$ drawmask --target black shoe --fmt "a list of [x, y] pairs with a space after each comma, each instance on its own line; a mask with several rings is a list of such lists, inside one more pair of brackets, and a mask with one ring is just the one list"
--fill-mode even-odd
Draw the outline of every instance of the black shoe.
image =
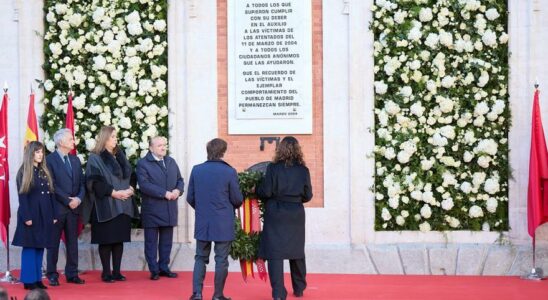
[[219, 297], [213, 297], [212, 300], [233, 300], [229, 297], [221, 296]]
[[49, 279], [48, 277], [49, 285], [52, 286], [59, 286], [60, 284], [57, 277], [50, 277]]
[[42, 281], [39, 281], [35, 283], [36, 287], [42, 289], [47, 289], [47, 288], [43, 283]]
[[158, 280], [159, 278], [159, 273], [157, 272], [151, 272], [150, 279], [151, 280]]
[[24, 283], [24, 289], [29, 290], [33, 290], [37, 288], [36, 284], [34, 283], [29, 283], [31, 284]]
[[177, 278], [178, 276], [178, 274], [170, 271], [169, 270], [167, 271], [161, 271], [159, 272], [159, 276], [171, 278]]
[[114, 274], [112, 275], [112, 279], [116, 281], [126, 281], [126, 277], [119, 273], [118, 274]]
[[190, 300], [201, 300], [203, 299], [201, 294], [197, 294], [195, 293], [194, 295], [193, 293], [189, 299]]
[[293, 293], [295, 297], [303, 297], [303, 291], [294, 291], [294, 293]]
[[113, 283], [115, 282], [112, 276], [113, 275], [102, 275], [101, 278], [102, 281], [106, 283]]
[[85, 282], [86, 281], [82, 279], [77, 276], [69, 278], [67, 278], [67, 282], [69, 283], [80, 284], [84, 284]]

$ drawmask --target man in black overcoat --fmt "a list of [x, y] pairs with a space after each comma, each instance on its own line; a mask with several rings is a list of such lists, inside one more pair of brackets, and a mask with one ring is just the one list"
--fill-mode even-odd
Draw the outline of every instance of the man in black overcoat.
[[173, 227], [177, 226], [178, 214], [178, 198], [184, 193], [184, 182], [177, 164], [174, 159], [167, 155], [167, 141], [165, 137], [158, 136], [150, 139], [149, 146], [149, 151], [146, 156], [138, 161], [136, 169], [138, 184], [142, 195], [141, 218], [145, 233], [145, 255], [151, 275], [150, 280], [158, 280], [160, 276], [171, 278], [177, 278], [177, 273], [171, 272], [169, 268], [170, 255], [173, 242]]

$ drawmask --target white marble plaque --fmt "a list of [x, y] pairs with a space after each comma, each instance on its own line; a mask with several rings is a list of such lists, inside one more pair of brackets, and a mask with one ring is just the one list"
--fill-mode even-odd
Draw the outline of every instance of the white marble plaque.
[[228, 110], [229, 134], [312, 134], [312, 9], [310, 0], [228, 0]]

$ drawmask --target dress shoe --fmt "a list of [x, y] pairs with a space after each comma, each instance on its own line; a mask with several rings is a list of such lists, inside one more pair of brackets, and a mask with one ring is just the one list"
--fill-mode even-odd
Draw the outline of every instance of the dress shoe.
[[24, 283], [24, 289], [28, 290], [32, 290], [37, 288], [36, 284], [34, 283]]
[[84, 284], [85, 282], [86, 281], [82, 279], [77, 276], [69, 278], [67, 278], [67, 282], [69, 283], [80, 284]]
[[106, 283], [113, 283], [115, 282], [112, 276], [113, 275], [102, 275], [101, 278], [102, 281]]
[[59, 286], [60, 284], [57, 277], [50, 277], [49, 279], [48, 277], [49, 285], [52, 286]]
[[213, 297], [212, 300], [233, 300], [229, 297], [221, 296], [219, 297]]
[[42, 289], [47, 289], [47, 288], [43, 283], [42, 281], [39, 281], [35, 283], [36, 287]]
[[171, 278], [177, 278], [178, 276], [178, 274], [170, 271], [169, 270], [167, 271], [161, 271], [159, 272], [159, 276]]
[[191, 300], [202, 300], [203, 298], [201, 294], [192, 294], [190, 298], [188, 299]]
[[150, 279], [151, 280], [158, 280], [159, 278], [159, 273], [155, 272], [151, 272]]
[[112, 275], [112, 279], [116, 281], [126, 281], [126, 277], [119, 273], [118, 274], [114, 274]]

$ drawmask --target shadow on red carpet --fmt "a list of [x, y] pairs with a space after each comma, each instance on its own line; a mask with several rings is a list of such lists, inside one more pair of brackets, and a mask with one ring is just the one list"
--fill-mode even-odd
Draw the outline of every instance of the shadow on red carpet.
[[[453, 300], [471, 300], [475, 299], [488, 300], [522, 299], [541, 300], [548, 300], [548, 281], [534, 282], [521, 280], [517, 277], [466, 276], [362, 275], [328, 274], [308, 274], [308, 287], [302, 299], [379, 299], [386, 300], [390, 299]], [[59, 287], [50, 287], [47, 291], [53, 299], [188, 299], [192, 291], [191, 283], [192, 277], [191, 272], [178, 272], [179, 277], [175, 279], [161, 277], [159, 281], [150, 281], [148, 272], [129, 271], [122, 273], [127, 277], [127, 281], [108, 284], [100, 281], [100, 272], [92, 271], [80, 275], [87, 283], [83, 285], [68, 284], [61, 278]], [[225, 288], [225, 294], [235, 300], [266, 300], [271, 299], [270, 283], [251, 278], [246, 284], [239, 273], [230, 273]], [[12, 285], [3, 282], [0, 286], [6, 287], [10, 296], [17, 296], [17, 300], [23, 300], [26, 291], [21, 284]], [[208, 272], [204, 285], [204, 300], [211, 299], [213, 292], [213, 274]], [[289, 275], [286, 273], [286, 287], [289, 293], [288, 299], [297, 299], [292, 294]], [[20, 275], [16, 270], [15, 275]]]

